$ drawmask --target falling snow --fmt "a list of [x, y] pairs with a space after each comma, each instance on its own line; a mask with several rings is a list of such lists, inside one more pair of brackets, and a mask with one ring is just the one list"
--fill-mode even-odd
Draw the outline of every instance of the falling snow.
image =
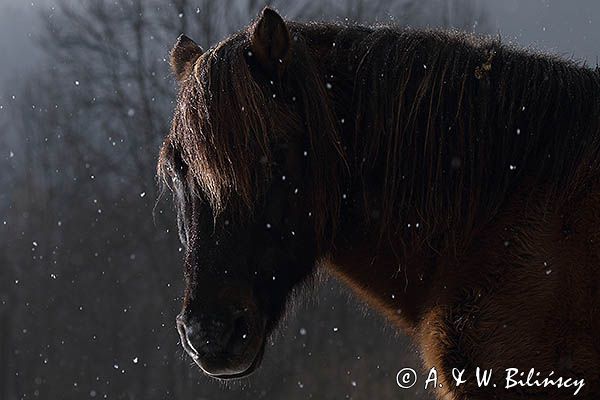
[[[10, 2], [10, 12], [0, 13], [0, 27], [11, 45], [4, 49], [0, 99], [1, 152], [0, 231], [0, 321], [10, 336], [0, 335], [0, 350], [8, 348], [0, 370], [10, 382], [0, 392], [16, 399], [91, 398], [136, 398], [309, 399], [378, 397], [379, 392], [417, 398], [414, 392], [398, 391], [393, 375], [401, 366], [421, 365], [403, 336], [392, 339], [377, 313], [371, 313], [333, 279], [321, 276], [288, 299], [295, 309], [267, 342], [263, 364], [251, 384], [227, 389], [200, 376], [200, 370], [182, 350], [174, 318], [181, 309], [185, 260], [207, 256], [180, 242], [168, 188], [162, 196], [156, 182], [156, 158], [177, 104], [173, 97], [180, 86], [170, 71], [168, 49], [182, 31], [206, 48], [203, 60], [212, 60], [217, 42], [255, 17], [259, 10], [244, 0], [238, 3], [208, 2], [202, 8], [193, 2], [139, 2], [101, 0], [71, 8], [70, 15], [50, 1]], [[426, 9], [416, 1], [414, 13], [403, 12], [405, 1], [372, 2], [333, 0], [314, 1], [276, 2], [287, 18], [386, 21], [406, 26], [461, 26], [477, 32], [498, 33], [508, 41], [585, 60], [593, 66], [598, 55], [596, 19], [600, 6], [593, 2], [578, 5], [578, 13], [563, 13], [557, 3], [542, 1], [524, 6], [517, 2], [482, 1], [475, 10], [468, 9], [470, 2], [452, 2], [451, 6]], [[276, 245], [281, 238], [292, 249], [307, 235], [302, 220], [312, 224], [320, 213], [308, 206], [296, 215], [263, 215], [252, 232]], [[311, 195], [310, 187], [262, 153], [255, 156], [263, 167], [270, 167], [273, 181], [284, 187], [288, 202], [302, 202]], [[300, 109], [307, 101], [302, 90], [282, 90], [276, 73], [262, 78], [269, 104]], [[534, 108], [525, 95], [513, 110], [520, 120], [503, 128], [502, 134], [524, 144], [533, 132], [526, 119]], [[287, 271], [261, 268], [260, 257], [254, 254], [245, 276], [275, 287], [292, 279]], [[345, 73], [318, 70], [321, 89], [325, 88], [328, 100], [349, 89], [343, 85]], [[471, 164], [468, 156], [448, 149], [444, 174], [462, 177]], [[548, 261], [531, 265], [541, 283], [559, 281], [562, 273], [549, 256]], [[427, 215], [415, 214], [401, 222], [399, 231], [414, 235], [429, 231]], [[285, 155], [294, 161], [308, 166], [319, 153], [308, 140]], [[344, 108], [330, 120], [343, 135], [364, 121]], [[213, 268], [230, 282], [237, 282], [239, 267], [231, 263], [197, 267]], [[256, 106], [239, 96], [229, 112], [251, 119]], [[387, 290], [382, 297], [402, 319], [402, 292]], [[521, 244], [508, 234], [492, 239], [509, 254]], [[508, 168], [514, 178], [527, 174], [528, 163], [515, 157]], [[345, 208], [364, 199], [344, 187], [338, 192]], [[425, 56], [413, 72], [421, 76], [435, 71], [437, 65]], [[233, 233], [239, 227], [237, 219], [225, 212], [220, 227]], [[266, 255], [288, 261], [294, 251], [273, 246], [276, 254]], [[261, 55], [245, 46], [241, 54], [254, 66]], [[329, 50], [347, 53], [345, 39], [335, 40]], [[380, 83], [390, 78], [387, 70], [368, 72]], [[275, 66], [284, 70], [293, 58], [281, 57]], [[253, 333], [247, 332], [235, 336], [249, 343]], [[546, 149], [549, 166], [558, 154]], [[381, 210], [373, 209], [368, 215], [381, 216]], [[439, 134], [457, 135], [456, 128]], [[294, 42], [304, 39], [293, 33]], [[224, 258], [239, 255], [237, 250]]]

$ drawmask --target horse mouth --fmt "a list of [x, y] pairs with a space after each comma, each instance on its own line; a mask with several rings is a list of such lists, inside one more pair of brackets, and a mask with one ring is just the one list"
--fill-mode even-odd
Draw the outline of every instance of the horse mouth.
[[266, 340], [263, 340], [261, 346], [256, 354], [254, 359], [248, 368], [241, 372], [233, 373], [219, 374], [215, 374], [205, 371], [200, 365], [200, 367], [209, 377], [221, 380], [233, 380], [245, 378], [253, 374], [258, 368], [261, 365], [265, 350]]

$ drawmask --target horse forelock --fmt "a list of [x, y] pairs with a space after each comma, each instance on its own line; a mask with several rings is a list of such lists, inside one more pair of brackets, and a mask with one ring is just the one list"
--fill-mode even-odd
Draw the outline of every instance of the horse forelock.
[[[310, 169], [311, 214], [315, 222], [315, 229], [322, 238], [333, 231], [332, 225], [339, 210], [340, 176], [337, 166], [344, 163], [344, 156], [322, 74], [315, 66], [306, 44], [297, 38], [291, 50], [295, 53], [282, 78], [283, 91], [278, 91], [277, 84], [262, 84], [256, 80], [247, 59], [252, 56], [248, 32], [240, 32], [204, 53], [193, 69], [194, 73], [181, 83], [170, 132], [162, 148], [158, 166], [159, 177], [176, 194], [175, 185], [180, 185], [187, 196], [176, 196], [175, 202], [185, 202], [200, 198], [209, 204], [216, 220], [225, 211], [229, 218], [245, 219], [252, 216], [258, 204], [262, 201], [271, 181], [274, 163], [273, 143], [287, 140], [288, 129], [302, 130], [304, 147], [293, 150], [307, 153]], [[287, 96], [283, 103], [295, 109], [297, 113], [286, 112], [278, 95]], [[185, 169], [184, 174], [177, 170], [176, 157]], [[180, 204], [177, 209], [185, 209], [185, 205]]]

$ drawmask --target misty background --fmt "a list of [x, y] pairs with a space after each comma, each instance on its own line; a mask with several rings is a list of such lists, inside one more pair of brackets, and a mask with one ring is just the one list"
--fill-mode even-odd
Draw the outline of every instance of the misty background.
[[182, 351], [174, 322], [182, 296], [182, 255], [169, 195], [159, 201], [154, 170], [159, 146], [168, 130], [176, 86], [167, 65], [168, 51], [182, 31], [206, 48], [249, 23], [268, 2], [289, 19], [349, 21], [452, 28], [501, 36], [503, 41], [558, 54], [595, 65], [600, 54], [599, 2], [595, 0], [564, 1], [424, 0], [286, 0], [265, 2], [257, 0], [134, 0], [38, 1], [0, 0], [0, 400], [105, 398], [110, 399], [366, 399], [374, 394], [383, 399], [427, 398], [421, 389], [400, 390], [394, 378], [402, 367], [420, 368], [418, 356], [408, 340], [325, 275], [320, 285], [294, 301], [293, 311], [269, 346], [261, 369], [247, 381], [224, 385], [205, 378]]

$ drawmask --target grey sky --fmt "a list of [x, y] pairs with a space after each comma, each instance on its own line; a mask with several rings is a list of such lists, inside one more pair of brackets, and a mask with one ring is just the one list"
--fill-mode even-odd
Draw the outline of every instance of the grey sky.
[[16, 0], [0, 0], [0, 82], [4, 82], [8, 79], [19, 79], [23, 77], [26, 70], [32, 66], [37, 60], [40, 52], [33, 39], [40, 26], [40, 22], [39, 13], [44, 9], [40, 4], [46, 3], [45, 1], [41, 2], [36, 0], [32, 1]]
[[600, 1], [596, 0], [480, 0], [483, 6], [487, 7], [489, 20], [495, 32], [501, 33], [503, 38], [510, 40], [514, 40], [521, 45], [534, 47], [542, 50], [560, 54], [569, 58], [586, 59], [589, 64], [595, 65], [597, 57], [600, 57]]

